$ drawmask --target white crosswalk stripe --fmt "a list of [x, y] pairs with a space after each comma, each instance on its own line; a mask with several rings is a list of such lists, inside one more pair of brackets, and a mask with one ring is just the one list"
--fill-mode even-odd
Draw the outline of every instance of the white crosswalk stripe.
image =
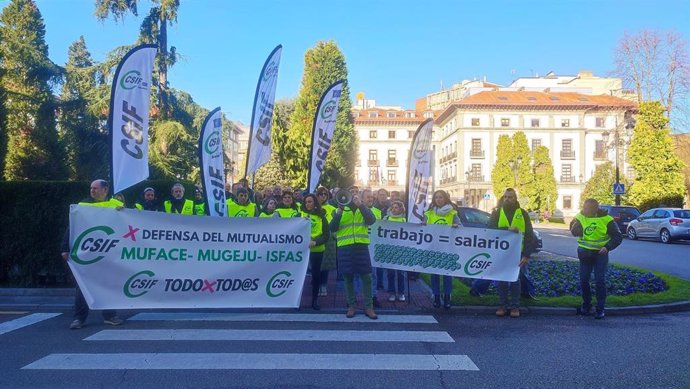
[[146, 313], [138, 313], [127, 320], [134, 321], [244, 321], [267, 322], [274, 321], [281, 322], [363, 322], [375, 324], [380, 323], [423, 324], [437, 324], [436, 320], [433, 316], [427, 315], [391, 315], [385, 314], [380, 316], [375, 322], [363, 315], [347, 318], [342, 314], [276, 313], [208, 313], [180, 312], [164, 313], [148, 312]]
[[55, 317], [61, 315], [61, 313], [36, 313], [29, 315], [12, 320], [6, 322], [0, 323], [0, 335], [4, 334], [8, 332], [12, 331]]

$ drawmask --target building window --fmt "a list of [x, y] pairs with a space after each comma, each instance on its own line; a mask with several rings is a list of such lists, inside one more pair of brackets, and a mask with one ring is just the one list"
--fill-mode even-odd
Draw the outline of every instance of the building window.
[[570, 210], [568, 209], [572, 209], [572, 196], [563, 196], [563, 209]]
[[572, 175], [572, 165], [570, 164], [563, 164], [561, 167], [561, 182], [569, 183], [570, 182], [574, 182], [574, 178]]
[[534, 150], [538, 147], [542, 145], [542, 139], [538, 138], [536, 138], [531, 140], [531, 149], [534, 153]]
[[387, 112], [386, 116], [388, 117], [386, 118], [394, 118], [396, 117], [396, 113], [394, 112]]
[[377, 182], [378, 180], [378, 169], [376, 168], [370, 168], [369, 171], [369, 182]]
[[396, 150], [388, 150], [388, 159], [391, 160], [395, 160], [396, 158]]
[[369, 118], [377, 118], [378, 116], [378, 112], [369, 112], [368, 115]]
[[501, 127], [506, 127], [510, 126], [510, 119], [508, 118], [501, 118]]
[[414, 137], [414, 131], [408, 131], [408, 138], [411, 139]]
[[531, 127], [536, 128], [540, 127], [540, 119], [531, 119]]
[[376, 161], [378, 160], [377, 151], [378, 150], [369, 150], [369, 160], [372, 161]]
[[561, 127], [570, 127], [570, 119], [562, 119], [561, 122]]
[[562, 145], [561, 154], [560, 152], [561, 159], [575, 159], [575, 152], [572, 148], [572, 139], [563, 139], [562, 141]]
[[387, 179], [389, 184], [395, 184], [397, 180], [396, 177], [396, 170], [392, 169], [387, 171]]
[[476, 127], [480, 126], [480, 119], [478, 118], [472, 118], [471, 121], [471, 126]]
[[414, 118], [416, 117], [414, 112], [406, 112], [405, 115], [406, 118]]
[[595, 140], [595, 144], [594, 159], [597, 160], [605, 160], [607, 156], [606, 150], [606, 146], [603, 140]]
[[474, 158], [483, 156], [482, 145], [482, 139], [480, 138], [474, 138], [471, 140], [471, 144], [470, 157]]
[[595, 120], [595, 127], [599, 128], [603, 128], [605, 125], [605, 118], [601, 117], [597, 117]]
[[482, 165], [480, 164], [473, 164], [471, 165], [470, 174], [470, 181], [478, 182], [482, 182], [483, 181], [482, 172]]
[[377, 131], [375, 130], [370, 130], [369, 133], [369, 138], [372, 139], [376, 139], [377, 137]]
[[388, 139], [395, 139], [396, 137], [396, 131], [394, 130], [389, 130], [388, 133]]

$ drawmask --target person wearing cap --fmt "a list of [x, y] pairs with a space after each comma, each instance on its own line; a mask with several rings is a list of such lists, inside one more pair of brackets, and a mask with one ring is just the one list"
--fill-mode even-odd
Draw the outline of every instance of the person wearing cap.
[[195, 185], [194, 213], [195, 215], [202, 216], [206, 214], [205, 201], [203, 194], [203, 192], [200, 186]]
[[153, 211], [161, 211], [160, 204], [156, 198], [155, 194], [155, 190], [151, 187], [146, 187], [143, 191], [140, 199], [136, 201], [134, 205], [136, 209], [142, 210]]
[[264, 199], [259, 215], [259, 217], [266, 218], [280, 217], [280, 214], [276, 211], [278, 204], [277, 200], [273, 196], [269, 196]]
[[172, 213], [186, 215], [194, 215], [194, 203], [192, 200], [184, 198], [185, 188], [181, 183], [177, 183], [172, 186], [171, 191], [171, 195], [169, 199], [164, 202], [164, 211], [167, 213]]
[[254, 217], [258, 215], [258, 210], [255, 204], [249, 200], [249, 193], [247, 189], [243, 187], [239, 187], [236, 191], [237, 202], [230, 199], [226, 200], [227, 208], [227, 212], [229, 217]]

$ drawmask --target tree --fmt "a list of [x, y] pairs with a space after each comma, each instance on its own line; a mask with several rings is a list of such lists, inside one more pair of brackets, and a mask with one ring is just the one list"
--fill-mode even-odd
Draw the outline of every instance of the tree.
[[[608, 161], [597, 166], [592, 177], [588, 180], [586, 184], [580, 200], [580, 206], [582, 206], [586, 198], [594, 198], [601, 204], [615, 204], [615, 196], [613, 193], [613, 186], [616, 181], [614, 162]], [[630, 187], [625, 176], [621, 176], [619, 181], [627, 187]], [[627, 195], [621, 195], [621, 204], [627, 204], [628, 202]]]
[[[523, 131], [518, 131], [513, 134], [512, 139], [513, 163], [516, 163], [515, 171], [517, 179], [516, 183], [514, 185], [519, 197], [529, 201], [525, 189], [532, 184], [533, 176], [531, 160], [531, 152], [526, 135]], [[528, 204], [520, 204], [524, 206]]]
[[284, 99], [276, 102], [274, 108], [273, 122], [271, 134], [272, 154], [272, 159], [274, 155], [277, 163], [281, 166], [285, 166], [286, 161], [289, 157], [287, 143], [288, 135], [287, 135], [290, 130], [290, 120], [292, 115], [295, 110], [295, 99]]
[[645, 101], [660, 101], [674, 129], [684, 132], [688, 130], [688, 118], [690, 107], [688, 103], [687, 96], [690, 91], [690, 54], [687, 40], [680, 34], [674, 31], [664, 31], [643, 30], [635, 34], [624, 34], [615, 50], [616, 74], [622, 78], [626, 86], [634, 89], [637, 94], [638, 103]]
[[538, 146], [534, 151], [532, 166], [530, 174], [529, 184], [525, 184], [523, 189], [523, 197], [527, 199], [526, 203], [521, 205], [530, 211], [535, 211], [554, 210], [557, 196], [558, 196], [556, 180], [555, 180], [553, 164], [549, 156], [549, 149], [544, 146]]
[[56, 103], [50, 88], [59, 81], [61, 76], [61, 69], [48, 59], [48, 47], [45, 41], [45, 26], [39, 10], [33, 0], [13, 0], [0, 14], [0, 34], [3, 38], [0, 44], [0, 55], [3, 59], [2, 64], [3, 75], [1, 84], [6, 96], [3, 102], [4, 108], [7, 113], [6, 122], [8, 145], [5, 157], [4, 176], [9, 180], [46, 179], [62, 179], [66, 177], [66, 171], [55, 125], [55, 115]]
[[284, 164], [293, 186], [300, 188], [306, 187], [313, 121], [317, 105], [321, 96], [332, 83], [338, 80], [345, 80], [339, 103], [335, 132], [320, 183], [330, 187], [336, 186], [343, 187], [351, 185], [354, 180], [354, 169], [357, 146], [356, 134], [351, 113], [350, 93], [347, 78], [348, 74], [344, 56], [334, 41], [322, 41], [305, 53], [305, 65], [301, 88], [295, 103], [295, 110], [290, 118], [290, 127], [286, 135], [285, 152], [289, 157]]
[[[147, 16], [143, 19], [140, 29], [140, 43], [154, 43], [158, 45], [158, 54], [156, 58], [158, 77], [157, 83], [159, 92], [158, 96], [159, 100], [158, 108], [163, 119], [167, 119], [170, 114], [169, 95], [167, 76], [168, 68], [176, 62], [177, 56], [176, 49], [173, 45], [168, 50], [167, 33], [167, 25], [177, 22], [177, 11], [179, 7], [179, 0], [151, 0], [152, 6]], [[111, 16], [117, 21], [123, 18], [128, 13], [138, 16], [137, 0], [96, 0], [96, 15], [99, 20], [104, 20]]]
[[683, 170], [684, 165], [675, 153], [674, 148], [667, 125], [669, 120], [664, 114], [664, 108], [660, 102], [643, 102], [641, 104], [628, 153], [629, 162], [635, 172], [635, 178], [629, 192], [629, 201], [641, 209], [647, 209], [658, 206], [682, 206], [685, 193]]
[[[3, 103], [6, 99], [6, 95], [4, 89], [2, 79], [4, 72], [2, 64], [2, 52], [0, 51], [0, 180], [2, 180], [3, 176], [2, 172], [4, 171], [4, 163], [6, 155], [7, 149], [7, 135], [5, 123], [5, 112]], [[2, 40], [1, 29], [0, 32], [0, 48], [2, 45]]]
[[514, 186], [514, 176], [511, 164], [514, 155], [511, 138], [507, 135], [500, 135], [498, 139], [496, 153], [496, 162], [491, 174], [492, 185], [492, 189], [496, 197], [500, 198], [505, 190], [506, 189]]
[[105, 128], [101, 128], [98, 117], [93, 114], [89, 108], [87, 95], [97, 88], [97, 69], [86, 46], [83, 36], [69, 47], [68, 60], [65, 67], [66, 73], [61, 95], [61, 107], [59, 117], [59, 127], [66, 153], [71, 178], [77, 180], [90, 180], [100, 177], [108, 177], [109, 165], [109, 148], [107, 132]]

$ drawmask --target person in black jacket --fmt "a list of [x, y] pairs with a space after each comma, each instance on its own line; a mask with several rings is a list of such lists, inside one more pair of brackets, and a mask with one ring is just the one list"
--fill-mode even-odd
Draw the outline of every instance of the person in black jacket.
[[597, 301], [595, 319], [603, 319], [605, 315], [606, 286], [605, 282], [608, 263], [608, 252], [618, 247], [622, 242], [622, 235], [616, 222], [605, 210], [600, 209], [598, 201], [592, 198], [584, 200], [582, 211], [571, 221], [570, 228], [572, 235], [578, 237], [578, 247], [577, 251], [580, 264], [580, 280], [583, 303], [577, 310], [578, 314], [587, 316], [591, 314], [591, 291], [590, 282], [592, 270], [595, 276], [596, 297]]

